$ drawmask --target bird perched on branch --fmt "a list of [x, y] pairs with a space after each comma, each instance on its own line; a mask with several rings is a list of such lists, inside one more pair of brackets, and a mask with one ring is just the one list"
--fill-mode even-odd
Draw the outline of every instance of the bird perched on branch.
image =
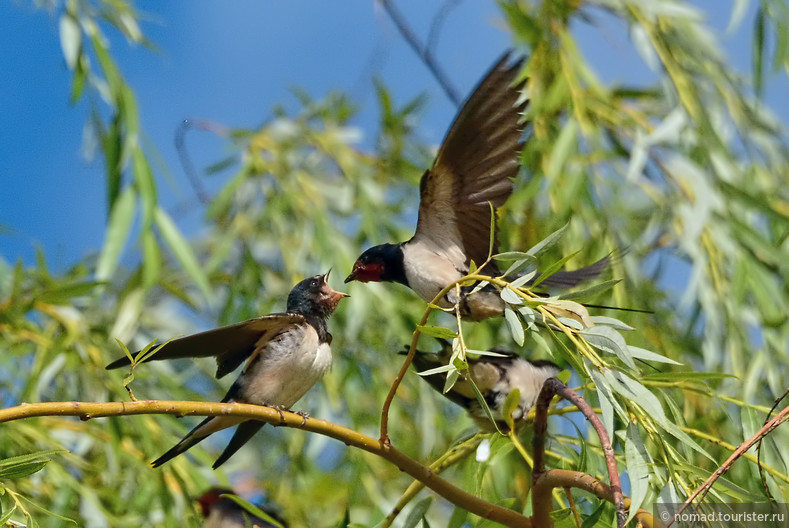
[[[513, 189], [513, 180], [519, 169], [518, 158], [522, 145], [523, 125], [520, 120], [530, 101], [522, 92], [526, 80], [518, 81], [524, 60], [512, 61], [508, 52], [489, 71], [464, 104], [446, 135], [431, 169], [425, 172], [420, 182], [420, 203], [416, 232], [410, 240], [396, 244], [382, 244], [368, 249], [357, 259], [345, 282], [398, 282], [410, 288], [426, 301], [431, 301], [445, 287], [468, 274], [472, 259], [479, 267], [487, 260], [490, 248], [491, 226], [491, 204], [495, 209], [505, 203]], [[504, 305], [494, 288], [467, 296], [462, 305], [463, 315], [475, 321], [504, 313]], [[541, 283], [547, 287], [571, 287], [600, 274], [608, 265], [608, 256], [590, 266], [572, 271], [556, 272]], [[453, 291], [437, 303], [446, 308], [453, 306], [459, 300]], [[479, 272], [495, 276], [499, 274], [494, 262], [490, 262]], [[493, 254], [497, 253], [498, 243], [494, 230]]]
[[[216, 356], [218, 379], [247, 361], [243, 371], [221, 402], [249, 403], [287, 409], [299, 400], [329, 370], [332, 360], [330, 345], [332, 337], [327, 328], [327, 320], [343, 297], [349, 296], [330, 288], [327, 273], [303, 280], [292, 289], [288, 297], [286, 313], [272, 314], [167, 342], [149, 360]], [[236, 425], [237, 429], [229, 444], [212, 467], [219, 467], [242, 446], [263, 426], [264, 422], [229, 416], [207, 417], [175, 446], [151, 464], [157, 467], [193, 446], [214, 432]], [[131, 363], [127, 356], [110, 363], [106, 368], [115, 369]]]
[[[469, 369], [468, 376], [476, 385], [488, 406], [499, 430], [507, 430], [503, 412], [504, 404], [507, 397], [515, 388], [520, 390], [520, 401], [513, 415], [514, 422], [523, 420], [534, 405], [546, 380], [557, 375], [560, 371], [559, 367], [550, 361], [544, 360], [528, 360], [508, 350], [495, 348], [489, 351], [498, 354], [497, 356], [482, 355], [477, 358], [467, 357]], [[496, 430], [476, 396], [472, 386], [468, 379], [459, 378], [449, 391], [444, 393], [444, 377], [437, 374], [423, 376], [432, 387], [451, 401], [464, 408], [481, 430], [488, 431]], [[452, 354], [452, 343], [443, 339], [437, 339], [443, 347], [438, 354], [417, 351], [413, 360], [414, 368], [420, 373], [448, 364]]]
[[203, 526], [205, 528], [245, 528], [249, 527], [270, 528], [287, 527], [287, 523], [275, 512], [269, 509], [260, 508], [278, 524], [275, 524], [251, 514], [230, 498], [221, 496], [234, 493], [232, 489], [216, 487], [208, 490], [197, 500], [205, 520]]

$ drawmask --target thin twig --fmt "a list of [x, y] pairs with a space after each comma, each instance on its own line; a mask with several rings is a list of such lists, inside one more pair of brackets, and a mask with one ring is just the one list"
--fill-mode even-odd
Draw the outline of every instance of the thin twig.
[[[534, 492], [543, 493], [542, 488], [575, 488], [583, 490], [595, 495], [600, 499], [610, 502], [615, 502], [613, 487], [605, 484], [591, 475], [571, 470], [552, 469], [542, 474], [540, 478], [534, 483]], [[641, 527], [648, 528], [663, 528], [662, 523], [641, 507], [635, 514], [635, 518]], [[630, 508], [631, 502], [628, 497], [624, 497], [625, 508]], [[537, 525], [535, 513], [534, 524]]]
[[605, 459], [611, 484], [612, 498], [617, 510], [617, 523], [620, 528], [624, 527], [626, 521], [624, 496], [622, 492], [621, 481], [618, 471], [613, 448], [608, 434], [598, 416], [582, 397], [555, 378], [549, 378], [545, 383], [535, 405], [535, 418], [533, 444], [534, 470], [533, 507], [535, 522], [539, 525], [548, 522], [551, 508], [550, 495], [552, 488], [546, 487], [538, 489], [536, 483], [545, 472], [545, 441], [547, 429], [547, 410], [553, 395], [557, 394], [574, 404], [584, 415], [598, 434]]
[[[473, 436], [462, 443], [453, 447], [445, 453], [429, 466], [430, 470], [437, 474], [439, 474], [455, 464], [463, 460], [470, 454], [476, 451], [485, 433], [478, 433]], [[395, 506], [386, 518], [379, 526], [379, 528], [389, 528], [408, 503], [425, 487], [422, 482], [415, 480], [409, 486], [402, 495]]]
[[0, 410], [0, 423], [20, 419], [44, 416], [76, 416], [83, 420], [102, 417], [150, 414], [168, 414], [180, 416], [236, 416], [305, 430], [339, 440], [346, 444], [380, 456], [425, 485], [450, 502], [479, 516], [510, 527], [531, 528], [531, 521], [517, 512], [492, 504], [466, 492], [438, 476], [428, 468], [391, 446], [352, 430], [327, 421], [304, 417], [298, 414], [269, 407], [237, 403], [140, 400], [133, 402], [53, 402], [26, 404]]
[[[761, 459], [762, 448], [763, 442], [763, 438], [760, 438], [757, 446], [757, 465], [762, 485], [765, 491], [766, 496], [774, 503], [774, 499], [767, 483], [765, 473], [765, 469], [762, 464]], [[765, 420], [765, 424], [769, 421], [774, 411], [787, 396], [789, 396], [789, 389], [787, 389], [780, 397], [776, 399]]]
[[210, 197], [199, 178], [192, 162], [188, 151], [185, 144], [185, 138], [186, 132], [192, 129], [199, 129], [212, 132], [222, 137], [227, 136], [229, 129], [223, 125], [209, 121], [192, 119], [184, 119], [176, 130], [174, 139], [177, 152], [183, 169], [194, 191], [201, 203], [205, 205], [210, 202]]
[[432, 55], [429, 49], [422, 45], [416, 35], [400, 12], [396, 9], [390, 0], [378, 0], [379, 4], [383, 7], [395, 25], [402, 36], [432, 74], [447, 96], [455, 105], [459, 107], [461, 102], [461, 98], [448, 79], [447, 75], [443, 71]]
[[[739, 458], [761, 439], [766, 436], [784, 422], [789, 420], [789, 407], [783, 409], [780, 413], [770, 420], [755, 434], [749, 439], [741, 444], [737, 449], [695, 492], [690, 495], [683, 505], [675, 515], [675, 519], [690, 506], [695, 499], [699, 497], [702, 501], [709, 490], [720, 477], [728, 471], [735, 461]], [[665, 526], [668, 528], [674, 523], [674, 519]]]

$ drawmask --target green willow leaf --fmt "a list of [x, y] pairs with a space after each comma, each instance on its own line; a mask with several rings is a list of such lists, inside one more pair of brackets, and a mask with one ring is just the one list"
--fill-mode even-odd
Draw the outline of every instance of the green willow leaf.
[[167, 242], [176, 257], [183, 267], [185, 271], [200, 289], [209, 302], [212, 301], [213, 297], [209, 281], [191, 248], [167, 213], [157, 207], [155, 215], [156, 223], [163, 237]]

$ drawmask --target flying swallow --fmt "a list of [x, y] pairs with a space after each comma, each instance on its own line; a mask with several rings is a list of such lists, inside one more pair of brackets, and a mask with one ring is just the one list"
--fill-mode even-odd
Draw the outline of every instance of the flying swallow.
[[[507, 397], [516, 387], [520, 392], [520, 400], [513, 417], [516, 423], [520, 420], [524, 420], [535, 403], [546, 380], [557, 375], [561, 369], [551, 361], [543, 360], [528, 360], [510, 351], [494, 347], [491, 351], [500, 356], [483, 355], [476, 358], [466, 356], [469, 367], [468, 376], [476, 385], [488, 406], [499, 430], [507, 430], [503, 409]], [[496, 430], [476, 396], [469, 379], [459, 378], [450, 390], [444, 394], [444, 380], [442, 376], [434, 374], [423, 377], [432, 387], [451, 401], [464, 408], [481, 430], [488, 431]], [[420, 373], [447, 364], [452, 354], [452, 344], [448, 341], [440, 339], [442, 350], [438, 354], [416, 351], [413, 362], [415, 369]]]
[[[518, 81], [523, 64], [522, 59], [513, 62], [508, 52], [495, 64], [466, 101], [444, 139], [432, 167], [423, 174], [420, 183], [420, 202], [416, 232], [410, 240], [395, 244], [383, 244], [366, 249], [356, 261], [345, 282], [398, 282], [410, 288], [426, 301], [432, 301], [442, 289], [468, 274], [472, 260], [479, 266], [488, 259], [491, 231], [491, 204], [495, 209], [505, 203], [513, 189], [513, 180], [519, 171], [518, 157], [523, 145], [522, 138], [524, 125], [520, 121], [530, 101], [522, 92], [526, 80]], [[463, 300], [462, 308], [466, 317], [477, 320], [504, 313], [504, 303], [492, 289], [474, 294]], [[556, 272], [541, 283], [547, 287], [571, 287], [596, 276], [608, 266], [609, 256], [590, 266], [572, 271]], [[446, 308], [453, 306], [459, 299], [452, 293], [439, 301], [439, 305]], [[495, 264], [491, 261], [479, 272], [495, 276], [499, 274]], [[494, 239], [493, 253], [498, 253], [498, 240]]]
[[[289, 410], [330, 368], [332, 361], [330, 346], [332, 336], [328, 331], [326, 322], [342, 298], [349, 296], [330, 288], [327, 273], [302, 280], [292, 289], [287, 300], [287, 312], [268, 315], [201, 333], [171, 340], [149, 359], [158, 360], [178, 358], [216, 356], [218, 379], [247, 361], [245, 367], [222, 401], [257, 404]], [[235, 425], [239, 425], [229, 444], [213, 465], [215, 470], [238, 450], [263, 426], [264, 422], [229, 416], [207, 417], [176, 445], [151, 464], [156, 468], [215, 432]], [[107, 369], [118, 368], [131, 363], [126, 356], [108, 364]]]

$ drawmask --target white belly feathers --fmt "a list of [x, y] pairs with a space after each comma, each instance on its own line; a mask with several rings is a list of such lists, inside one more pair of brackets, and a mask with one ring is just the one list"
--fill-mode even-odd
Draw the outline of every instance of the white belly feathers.
[[244, 400], [250, 403], [289, 408], [294, 404], [315, 384], [321, 379], [331, 366], [332, 358], [329, 343], [319, 343], [317, 332], [308, 324], [302, 324], [269, 341], [260, 352], [258, 359], [252, 362], [242, 375], [243, 392]]

